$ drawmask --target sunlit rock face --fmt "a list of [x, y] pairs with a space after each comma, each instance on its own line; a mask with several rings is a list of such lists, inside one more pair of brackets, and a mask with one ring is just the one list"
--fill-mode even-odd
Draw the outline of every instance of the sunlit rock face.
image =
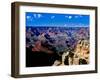
[[[62, 55], [62, 59], [63, 60], [59, 61], [56, 60], [53, 65], [57, 65], [55, 66], [60, 65], [76, 65], [89, 64], [89, 40], [79, 40], [77, 43], [77, 44], [74, 51], [65, 51]], [[67, 61], [66, 62], [66, 60], [67, 60]]]

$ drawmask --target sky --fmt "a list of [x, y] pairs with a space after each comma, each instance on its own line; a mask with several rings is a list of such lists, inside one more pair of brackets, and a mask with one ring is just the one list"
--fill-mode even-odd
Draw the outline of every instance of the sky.
[[52, 13], [42, 13], [30, 12], [26, 12], [25, 19], [26, 17], [26, 27], [32, 26], [30, 27], [37, 27], [35, 26], [43, 27], [45, 26], [48, 27], [46, 26], [50, 27], [48, 26], [53, 27], [89, 27], [90, 21], [90, 16], [89, 15], [75, 14], [66, 14]]

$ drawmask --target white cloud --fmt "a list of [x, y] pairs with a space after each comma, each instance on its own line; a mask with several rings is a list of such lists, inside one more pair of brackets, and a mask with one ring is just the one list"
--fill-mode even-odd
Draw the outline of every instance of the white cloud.
[[37, 14], [38, 18], [41, 18], [43, 16], [41, 14]]
[[43, 16], [40, 14], [33, 14], [34, 18], [41, 18]]
[[69, 16], [69, 19], [73, 18], [71, 17], [73, 16]]
[[78, 18], [80, 16], [75, 16], [75, 18]]
[[51, 16], [51, 19], [54, 19], [55, 17], [56, 16]]
[[34, 18], [37, 18], [37, 15], [35, 14], [33, 14]]
[[29, 19], [32, 17], [30, 16], [25, 17], [28, 19]]
[[30, 16], [26, 16], [26, 17], [28, 20], [32, 21], [32, 17]]

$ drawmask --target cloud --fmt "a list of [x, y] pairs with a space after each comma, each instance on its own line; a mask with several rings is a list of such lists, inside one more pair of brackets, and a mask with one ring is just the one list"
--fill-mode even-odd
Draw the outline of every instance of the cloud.
[[78, 18], [80, 16], [75, 16], [75, 18]]
[[25, 17], [28, 19], [29, 19], [32, 17], [30, 16]]
[[73, 16], [69, 16], [69, 19], [73, 18], [71, 17]]
[[55, 17], [56, 16], [51, 16], [51, 19], [54, 19]]
[[65, 16], [65, 18], [71, 19], [73, 17], [71, 16]]
[[41, 18], [43, 16], [41, 14], [37, 14], [38, 18]]
[[33, 14], [34, 18], [37, 18], [37, 15], [35, 14]]
[[34, 18], [41, 18], [43, 16], [40, 14], [33, 14]]
[[27, 20], [32, 21], [32, 17], [30, 16], [26, 16]]

